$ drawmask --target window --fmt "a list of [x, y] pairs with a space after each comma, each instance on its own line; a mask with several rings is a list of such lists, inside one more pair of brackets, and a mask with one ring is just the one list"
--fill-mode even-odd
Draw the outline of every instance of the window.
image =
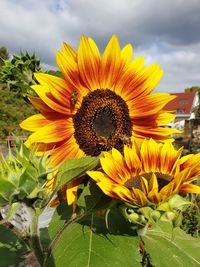
[[185, 109], [176, 109], [176, 113], [179, 114], [184, 114], [185, 113]]
[[188, 99], [186, 98], [181, 99], [179, 100], [179, 104], [188, 104]]

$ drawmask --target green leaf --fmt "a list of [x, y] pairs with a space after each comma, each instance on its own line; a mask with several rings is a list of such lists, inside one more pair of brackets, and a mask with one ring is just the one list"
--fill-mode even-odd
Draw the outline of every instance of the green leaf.
[[61, 203], [56, 209], [53, 215], [50, 223], [48, 229], [49, 235], [52, 240], [56, 234], [71, 217], [72, 215], [72, 206], [68, 206], [68, 204], [66, 203]]
[[99, 159], [98, 157], [94, 157], [88, 156], [86, 157], [75, 159], [69, 159], [64, 162], [59, 169], [58, 176], [58, 190], [65, 184], [70, 181], [85, 174], [87, 170], [92, 170], [99, 165]]
[[169, 267], [167, 266], [174, 267], [181, 267], [186, 266], [195, 267], [200, 266], [200, 255], [199, 251], [200, 245], [200, 238], [194, 238], [187, 234], [179, 228], [174, 228], [168, 223], [164, 222], [160, 222], [157, 224], [150, 230], [148, 230], [147, 235], [142, 238], [145, 244], [145, 249], [147, 253], [149, 253], [153, 264], [156, 266]]
[[7, 267], [18, 263], [23, 260], [23, 254], [24, 256], [27, 251], [27, 248], [24, 243], [17, 238], [14, 234], [14, 233], [9, 230], [5, 227], [1, 225], [0, 226], [0, 267]]
[[139, 239], [134, 230], [130, 229], [130, 224], [127, 223], [122, 216], [119, 211], [111, 211], [108, 220], [108, 225], [109, 231], [106, 227], [104, 217], [90, 215], [73, 223], [66, 227], [53, 247], [51, 253], [52, 253], [45, 266], [51, 267], [55, 266], [60, 267], [66, 266], [71, 267], [77, 266], [86, 267], [100, 267], [113, 266], [117, 267], [126, 266], [141, 267], [140, 263], [141, 259], [138, 246], [139, 242]]
[[[9, 201], [10, 194], [15, 190], [15, 185], [9, 181], [1, 177], [0, 182], [0, 191], [1, 189], [0, 193], [3, 198], [8, 201]], [[0, 205], [1, 207], [1, 202]]]
[[88, 186], [85, 186], [82, 193], [81, 193], [79, 198], [77, 202], [78, 205], [85, 208], [85, 210], [94, 212], [100, 209], [104, 209], [108, 207], [112, 200], [110, 197], [106, 196], [93, 180], [91, 180], [88, 182]]

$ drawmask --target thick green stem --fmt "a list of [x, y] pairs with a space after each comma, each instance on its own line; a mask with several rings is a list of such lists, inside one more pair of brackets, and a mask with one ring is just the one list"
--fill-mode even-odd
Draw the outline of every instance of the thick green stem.
[[33, 208], [29, 207], [28, 208], [29, 212], [31, 216], [30, 227], [30, 235], [31, 233], [30, 240], [30, 245], [37, 259], [41, 266], [43, 266], [44, 258], [44, 256], [40, 239], [39, 231], [38, 226], [38, 216]]

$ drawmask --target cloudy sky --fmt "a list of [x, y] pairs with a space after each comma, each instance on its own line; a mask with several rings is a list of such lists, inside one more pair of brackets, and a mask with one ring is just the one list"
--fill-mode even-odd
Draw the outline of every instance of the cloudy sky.
[[35, 52], [46, 66], [56, 68], [55, 57], [55, 51], [61, 48], [62, 41], [68, 42], [75, 48], [77, 48], [81, 34], [93, 37], [102, 51], [112, 34], [117, 34], [121, 44], [131, 43], [134, 46], [135, 56], [144, 55], [146, 64], [159, 63], [164, 70], [164, 75], [156, 91], [177, 92], [183, 91], [187, 87], [200, 84], [200, 0], [128, 0], [16, 0], [0, 0], [0, 47], [5, 45], [11, 53], [19, 53], [20, 50], [31, 52]]

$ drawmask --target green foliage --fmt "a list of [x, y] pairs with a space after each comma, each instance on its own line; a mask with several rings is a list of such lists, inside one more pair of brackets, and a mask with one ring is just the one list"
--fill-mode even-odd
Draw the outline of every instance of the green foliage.
[[76, 159], [68, 159], [63, 163], [59, 169], [58, 176], [58, 189], [62, 188], [62, 186], [68, 182], [73, 180], [85, 174], [87, 172], [85, 171], [91, 170], [98, 166], [99, 164], [99, 159], [98, 157], [94, 157], [89, 156], [85, 157]]
[[[21, 52], [20, 55], [14, 55], [12, 59], [8, 60], [4, 54], [5, 61], [4, 59], [4, 65], [0, 71], [0, 139], [6, 139], [4, 138], [12, 133], [16, 135], [28, 135], [28, 132], [23, 130], [19, 127], [19, 123], [28, 117], [36, 112], [33, 106], [29, 102], [27, 98], [27, 94], [35, 95], [35, 93], [30, 86], [37, 83], [34, 77], [34, 72], [45, 72], [55, 76], [62, 77], [61, 71], [52, 71], [54, 70], [46, 71], [42, 70], [40, 66], [40, 61], [34, 54], [30, 56], [27, 52], [25, 54]], [[5, 50], [2, 47], [2, 51], [5, 55]], [[1, 47], [0, 52], [1, 54]]]
[[4, 65], [4, 61], [9, 59], [9, 54], [8, 50], [4, 47], [0, 47], [0, 68]]
[[27, 93], [32, 93], [32, 89], [31, 91], [30, 86], [36, 83], [36, 81], [33, 76], [34, 72], [38, 72], [41, 70], [40, 65], [40, 60], [34, 55], [36, 54], [30, 55], [26, 52], [25, 54], [21, 52], [20, 55], [13, 55], [13, 58], [9, 61], [10, 60], [5, 60], [3, 66], [0, 71], [0, 81], [1, 83], [5, 83], [7, 87], [11, 90], [15, 92], [20, 92], [20, 96], [22, 95], [25, 97]]
[[198, 86], [194, 86], [187, 88], [183, 91], [188, 92], [199, 92], [200, 91], [200, 87]]
[[[179, 228], [177, 223], [169, 223], [169, 218], [172, 214], [174, 210], [178, 212], [190, 202], [177, 195], [173, 196], [167, 203], [163, 203], [157, 207], [137, 207], [115, 201], [103, 194], [94, 181], [87, 181], [83, 187], [81, 196], [75, 206], [68, 206], [67, 203], [61, 203], [55, 211], [45, 235], [43, 234], [39, 235], [37, 225], [39, 215], [47, 205], [50, 196], [43, 187], [44, 184], [47, 179], [48, 172], [44, 157], [40, 159], [22, 145], [14, 157], [10, 152], [7, 160], [3, 160], [0, 170], [0, 200], [2, 205], [9, 204], [11, 216], [16, 212], [17, 206], [14, 204], [18, 201], [25, 203], [32, 215], [30, 223], [32, 231], [26, 237], [28, 241], [29, 247], [35, 254], [41, 265], [46, 267], [81, 266], [85, 267], [116, 266], [144, 267], [165, 266], [179, 267], [186, 266], [196, 266], [200, 265], [200, 258], [199, 253], [200, 239], [192, 237]], [[98, 168], [99, 158], [91, 157], [85, 157], [80, 159], [67, 160], [59, 170], [58, 189], [60, 189], [65, 183], [85, 174], [89, 170]], [[145, 221], [139, 225], [132, 217], [136, 214], [144, 217]], [[129, 209], [133, 209], [134, 213], [128, 212], [129, 217], [125, 216], [121, 207], [123, 206]], [[10, 245], [5, 242], [3, 249]], [[160, 220], [165, 215], [164, 222]], [[0, 222], [6, 222], [5, 219]]]
[[125, 221], [120, 212], [112, 211], [109, 215], [108, 221], [109, 229], [107, 229], [104, 216], [90, 215], [75, 219], [74, 222], [63, 228], [63, 230], [54, 242], [51, 252], [51, 256], [48, 260], [45, 266], [54, 266], [58, 267], [65, 266], [93, 266], [97, 267], [104, 266], [130, 266], [139, 267], [140, 265], [139, 241], [134, 230], [130, 229], [130, 225]]
[[107, 217], [107, 224], [105, 216], [98, 213], [94, 214], [86, 214], [73, 217], [70, 208], [65, 205], [61, 205], [54, 214], [52, 221], [49, 227], [49, 231], [50, 235], [53, 240], [50, 247], [49, 256], [46, 262], [45, 266], [55, 267], [66, 266], [134, 266], [132, 267], [141, 266], [145, 267], [156, 266], [170, 266], [174, 267], [191, 266], [200, 266], [199, 248], [200, 244], [200, 239], [193, 238], [179, 228], [173, 228], [169, 222], [163, 222], [159, 221], [150, 226], [145, 235], [140, 237], [136, 233], [134, 224], [127, 221], [118, 209], [113, 207]]
[[183, 212], [183, 219], [181, 227], [185, 232], [195, 237], [199, 237], [200, 235], [200, 199], [197, 197], [193, 204], [184, 211]]
[[6, 86], [0, 85], [0, 139], [5, 139], [6, 136], [11, 135], [12, 132], [16, 135], [27, 135], [28, 133], [29, 132], [23, 130], [19, 127], [19, 123], [29, 116], [34, 114], [36, 112], [32, 105], [28, 102], [22, 97], [16, 96], [17, 93], [9, 90]]
[[70, 219], [72, 215], [73, 211], [72, 206], [68, 206], [68, 204], [66, 203], [61, 203], [56, 209], [53, 215], [52, 219], [48, 228], [48, 230], [49, 236], [52, 240], [60, 230]]
[[175, 267], [191, 266], [192, 267], [200, 266], [200, 256], [199, 251], [200, 243], [200, 239], [194, 238], [187, 234], [179, 228], [173, 229], [169, 223], [165, 222], [159, 222], [151, 228], [143, 238], [145, 251], [149, 254], [153, 264], [153, 266], [157, 266], [168, 267], [168, 266]]
[[27, 251], [27, 248], [24, 242], [19, 240], [16, 235], [4, 226], [0, 225], [0, 267], [7, 267], [18, 263], [18, 262], [22, 261], [22, 257], [24, 256]]
[[19, 203], [24, 202], [29, 206], [31, 202], [31, 205], [35, 208], [43, 208], [47, 203], [49, 199], [49, 195], [43, 187], [44, 183], [47, 178], [48, 173], [52, 172], [52, 170], [48, 168], [45, 157], [39, 158], [35, 155], [33, 151], [30, 152], [21, 142], [18, 149], [16, 149], [15, 154], [10, 150], [6, 159], [2, 155], [0, 167], [0, 208], [9, 205], [12, 209], [12, 205], [19, 202]]
[[62, 75], [61, 71], [55, 70], [48, 70], [46, 73], [50, 75], [52, 75], [58, 77], [63, 78], [63, 73]]

